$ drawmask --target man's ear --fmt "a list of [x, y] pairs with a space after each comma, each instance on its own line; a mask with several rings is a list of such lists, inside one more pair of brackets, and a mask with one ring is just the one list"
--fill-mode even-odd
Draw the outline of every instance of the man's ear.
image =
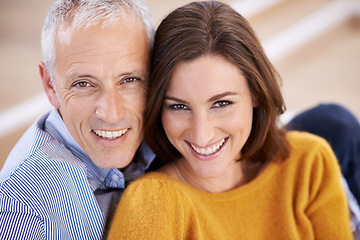
[[61, 108], [60, 107], [60, 101], [56, 92], [55, 88], [52, 83], [51, 80], [50, 75], [48, 71], [45, 66], [44, 62], [40, 62], [39, 65], [39, 71], [42, 81], [43, 86], [49, 100], [52, 105], [57, 109]]

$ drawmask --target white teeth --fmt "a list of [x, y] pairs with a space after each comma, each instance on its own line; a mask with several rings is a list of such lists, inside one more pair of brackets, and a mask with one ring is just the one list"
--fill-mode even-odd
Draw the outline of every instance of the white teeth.
[[200, 148], [195, 146], [191, 144], [190, 144], [193, 149], [198, 153], [202, 155], [210, 155], [216, 152], [221, 148], [225, 141], [225, 139], [224, 139], [218, 143], [219, 144], [212, 146], [214, 147], [204, 148]]
[[116, 131], [107, 131], [97, 130], [93, 130], [94, 133], [100, 137], [107, 139], [114, 139], [119, 137], [126, 133], [129, 130], [127, 129], [122, 129], [124, 130]]

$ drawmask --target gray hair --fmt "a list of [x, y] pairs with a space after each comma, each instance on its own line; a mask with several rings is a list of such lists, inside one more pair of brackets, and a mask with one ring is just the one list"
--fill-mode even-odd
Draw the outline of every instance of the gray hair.
[[53, 76], [56, 54], [55, 48], [56, 36], [59, 28], [67, 23], [71, 23], [73, 27], [78, 28], [82, 27], [86, 28], [101, 22], [101, 27], [104, 27], [114, 25], [127, 16], [126, 13], [134, 13], [143, 23], [147, 36], [150, 49], [152, 50], [154, 41], [155, 27], [151, 16], [148, 9], [143, 0], [57, 0], [50, 8], [45, 19], [42, 31], [41, 41], [43, 58], [46, 68], [53, 82]]

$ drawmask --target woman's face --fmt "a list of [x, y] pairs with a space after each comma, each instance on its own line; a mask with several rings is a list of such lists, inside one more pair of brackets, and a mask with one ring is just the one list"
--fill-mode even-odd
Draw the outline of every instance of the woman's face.
[[179, 63], [175, 68], [169, 83], [165, 96], [162, 111], [162, 121], [164, 129], [168, 138], [173, 145], [182, 155], [185, 160], [180, 162], [188, 171], [201, 178], [211, 178], [228, 175], [234, 170], [234, 166], [240, 157], [240, 152], [248, 138], [251, 131], [254, 102], [246, 79], [238, 68], [223, 57], [216, 55], [205, 55], [189, 62]]

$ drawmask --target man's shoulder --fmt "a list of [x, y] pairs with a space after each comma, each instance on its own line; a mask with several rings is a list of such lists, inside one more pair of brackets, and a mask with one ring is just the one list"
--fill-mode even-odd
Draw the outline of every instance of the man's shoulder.
[[[41, 182], [55, 182], [63, 176], [68, 175], [72, 172], [82, 168], [81, 162], [66, 147], [54, 139], [48, 141], [36, 149], [33, 150], [31, 154], [22, 158], [15, 159], [9, 158], [6, 160], [8, 165], [3, 168], [0, 175], [1, 177], [1, 190], [4, 184], [10, 184], [15, 186], [21, 184], [38, 184]], [[11, 164], [13, 160], [14, 164]]]
[[8, 157], [0, 173], [0, 184], [14, 177], [18, 174], [22, 174], [23, 178], [27, 176], [34, 178], [33, 180], [39, 176], [41, 172], [46, 172], [54, 166], [65, 165], [70, 162], [74, 167], [78, 164], [81, 164], [78, 158], [72, 153], [68, 147], [64, 145], [64, 141], [57, 139], [58, 134], [53, 134], [54, 129], [47, 129], [46, 125], [47, 119], [50, 114], [50, 111], [41, 117], [30, 126], [14, 147]]
[[6, 174], [6, 178], [2, 179], [0, 186], [0, 212], [17, 212], [23, 214], [29, 214], [43, 218], [49, 215], [49, 211], [53, 211], [55, 206], [62, 207], [64, 206], [77, 208], [77, 204], [86, 199], [92, 199], [93, 194], [90, 189], [86, 173], [86, 169], [66, 147], [52, 139], [40, 147], [13, 169], [9, 172], [2, 172], [2, 176]]
[[45, 131], [44, 127], [46, 119], [49, 113], [42, 116], [29, 127], [18, 141], [11, 151], [5, 162], [0, 174], [0, 182], [1, 182], [8, 177], [8, 174], [18, 167], [25, 160], [35, 152], [44, 144], [45, 144], [53, 138], [50, 134]]
[[7, 159], [0, 173], [0, 183], [11, 177], [15, 172], [21, 172], [26, 175], [30, 174], [36, 171], [43, 171], [48, 168], [52, 167], [53, 164], [67, 162], [76, 162], [76, 158], [69, 149], [56, 139], [51, 137], [47, 133], [43, 132], [44, 133], [38, 133], [36, 137], [36, 141], [29, 141], [27, 144], [21, 141], [15, 146], [10, 154]]
[[[86, 174], [87, 168], [68, 148], [54, 139], [52, 139], [43, 144], [14, 168], [0, 184], [0, 215], [10, 219], [13, 216], [23, 221], [31, 221], [32, 219], [39, 220], [48, 233], [56, 232], [69, 233], [80, 236], [86, 232], [85, 224], [92, 224], [97, 235], [101, 234], [102, 218], [103, 216], [88, 181]], [[72, 228], [68, 228], [69, 224], [78, 227], [77, 232]]]
[[1, 185], [5, 182], [18, 177], [17, 182], [22, 182], [22, 183], [28, 179], [34, 182], [54, 180], [50, 177], [54, 174], [58, 177], [79, 169], [83, 170], [84, 164], [64, 145], [55, 139], [51, 139], [33, 149], [30, 154], [25, 154], [21, 157], [14, 158], [10, 157], [7, 159], [6, 164], [3, 168], [0, 175]]

